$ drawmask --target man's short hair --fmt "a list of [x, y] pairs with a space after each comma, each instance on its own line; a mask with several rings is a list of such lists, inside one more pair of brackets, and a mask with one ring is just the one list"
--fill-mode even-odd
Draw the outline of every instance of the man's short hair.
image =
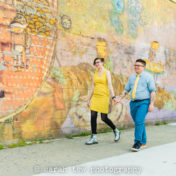
[[136, 62], [140, 62], [141, 63], [145, 66], [146, 66], [146, 62], [142, 59], [137, 59]]

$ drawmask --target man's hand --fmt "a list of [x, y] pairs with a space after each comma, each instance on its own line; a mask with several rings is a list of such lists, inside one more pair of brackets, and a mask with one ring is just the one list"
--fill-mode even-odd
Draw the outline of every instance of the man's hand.
[[154, 110], [154, 106], [152, 102], [149, 106], [149, 110], [148, 108], [149, 112], [152, 112]]

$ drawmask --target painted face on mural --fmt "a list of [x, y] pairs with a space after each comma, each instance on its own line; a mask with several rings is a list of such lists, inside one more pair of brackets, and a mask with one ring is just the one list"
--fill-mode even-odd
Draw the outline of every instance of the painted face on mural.
[[134, 66], [134, 68], [135, 72], [139, 74], [143, 72], [145, 67], [144, 64], [143, 64], [140, 62], [136, 62]]

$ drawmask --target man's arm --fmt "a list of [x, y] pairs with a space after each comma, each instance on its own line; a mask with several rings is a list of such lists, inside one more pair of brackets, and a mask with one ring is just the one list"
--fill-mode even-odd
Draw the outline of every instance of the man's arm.
[[148, 86], [149, 90], [151, 93], [150, 92], [151, 98], [150, 99], [151, 101], [149, 107], [149, 112], [152, 112], [154, 108], [154, 104], [156, 93], [156, 89], [154, 80], [152, 76], [150, 76], [149, 79]]
[[151, 91], [151, 103], [149, 104], [154, 104], [156, 94], [154, 90], [152, 93]]
[[129, 79], [126, 85], [122, 94], [115, 100], [115, 104], [119, 103], [131, 90], [130, 83], [130, 79]]
[[128, 92], [125, 90], [124, 90], [117, 100], [118, 100], [117, 104], [118, 103], [130, 92]]
[[150, 98], [151, 101], [149, 107], [149, 112], [152, 112], [154, 108], [154, 104], [156, 93], [157, 92], [153, 91], [151, 93], [151, 100]]

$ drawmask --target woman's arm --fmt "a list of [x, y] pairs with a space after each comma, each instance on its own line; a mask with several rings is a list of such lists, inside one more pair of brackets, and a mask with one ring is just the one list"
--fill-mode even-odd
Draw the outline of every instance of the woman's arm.
[[111, 95], [111, 97], [114, 97], [115, 96], [114, 91], [112, 84], [110, 71], [107, 71], [107, 75], [108, 85]]
[[94, 77], [93, 80], [91, 91], [89, 97], [88, 95], [87, 106], [90, 107], [90, 101], [92, 97], [95, 85], [94, 82]]
[[88, 96], [88, 101], [90, 101], [92, 97], [95, 85], [94, 86], [94, 82], [93, 81], [91, 91], [89, 97]]

